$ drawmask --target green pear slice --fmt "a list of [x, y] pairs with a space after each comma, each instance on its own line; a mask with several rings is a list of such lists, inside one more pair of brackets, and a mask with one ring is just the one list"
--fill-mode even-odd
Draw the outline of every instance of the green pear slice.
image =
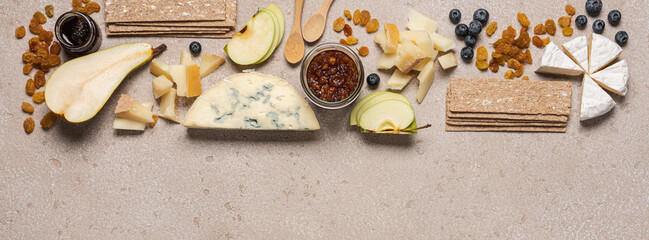
[[225, 47], [224, 50], [233, 62], [240, 65], [250, 65], [255, 63], [262, 59], [271, 48], [273, 44], [275, 32], [275, 21], [272, 14], [268, 11], [263, 10], [256, 13], [250, 21], [240, 30], [235, 35]]
[[411, 125], [414, 119], [414, 112], [411, 106], [408, 104], [398, 100], [385, 100], [373, 105], [360, 115], [358, 122], [359, 126], [365, 129], [377, 132], [391, 130], [405, 129]]
[[373, 98], [378, 95], [388, 93], [384, 91], [377, 91], [379, 92], [374, 92], [369, 94], [361, 99], [355, 106], [352, 111], [350, 115], [350, 125], [354, 126], [357, 125], [357, 114], [360, 109], [365, 103]]
[[146, 63], [152, 58], [154, 51], [149, 43], [132, 43], [124, 44], [71, 60], [60, 66], [50, 77], [45, 86], [45, 99], [51, 111], [60, 115], [68, 121], [74, 123], [83, 122], [92, 118], [101, 109], [117, 87], [130, 72]]
[[[407, 105], [411, 105], [410, 103], [403, 95], [390, 92], [384, 92], [386, 93], [382, 94], [376, 96], [369, 100], [360, 107], [357, 114], [357, 122], [360, 122], [360, 119], [365, 112], [366, 111], [370, 108], [379, 103], [386, 100], [395, 100], [400, 101], [407, 104]], [[374, 129], [369, 129], [372, 130], [376, 130]]]
[[275, 25], [274, 37], [272, 45], [264, 57], [254, 64], [258, 64], [263, 62], [269, 58], [274, 52], [280, 40], [280, 26], [279, 28], [280, 23], [278, 18], [274, 12], [268, 9], [262, 9], [261, 11], [267, 12], [271, 15], [273, 16], [273, 20]]

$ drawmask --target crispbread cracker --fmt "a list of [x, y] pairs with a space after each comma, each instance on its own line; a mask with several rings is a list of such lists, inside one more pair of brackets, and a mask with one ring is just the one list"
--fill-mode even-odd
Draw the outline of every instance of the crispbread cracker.
[[237, 0], [226, 0], [225, 7], [225, 19], [221, 21], [179, 21], [171, 22], [167, 21], [151, 22], [134, 22], [114, 23], [114, 25], [127, 26], [144, 26], [173, 27], [230, 27], [234, 28], [236, 25], [236, 16]]
[[192, 33], [188, 34], [172, 33], [159, 34], [137, 33], [107, 33], [108, 36], [113, 36], [117, 37], [122, 36], [124, 37], [129, 36], [139, 36], [160, 37], [164, 37], [187, 38], [212, 38], [216, 39], [223, 38], [232, 38], [236, 32], [232, 31], [231, 31], [226, 33], [220, 34], [210, 34], [212, 33], [198, 34]]
[[565, 127], [494, 127], [472, 126], [460, 126], [446, 125], [446, 131], [449, 132], [547, 132], [562, 133], [566, 132], [567, 128]]
[[568, 122], [557, 122], [545, 121], [525, 120], [514, 120], [494, 119], [490, 119], [470, 118], [454, 118], [446, 117], [447, 122], [448, 120], [456, 122], [472, 122], [493, 123], [548, 123], [561, 124], [565, 124]]
[[229, 31], [232, 29], [228, 27], [205, 28], [201, 27], [163, 27], [141, 26], [126, 26], [112, 25], [108, 25], [108, 31], [115, 33], [126, 32], [186, 32], [220, 32], [224, 33]]
[[524, 81], [493, 79], [452, 79], [448, 89], [448, 107], [451, 112], [476, 113], [532, 114], [551, 115], [559, 115], [566, 116], [570, 115], [572, 86], [570, 82], [546, 81]]
[[226, 0], [139, 0], [135, 1], [131, 0], [107, 0], [105, 4], [105, 23], [128, 22], [152, 22], [167, 21], [171, 22], [178, 21], [216, 21], [225, 20]]
[[465, 126], [488, 127], [565, 127], [568, 125], [565, 123], [550, 123], [528, 122], [500, 122], [492, 123], [488, 122], [472, 121], [460, 121], [448, 120], [445, 122], [449, 125], [460, 126]]

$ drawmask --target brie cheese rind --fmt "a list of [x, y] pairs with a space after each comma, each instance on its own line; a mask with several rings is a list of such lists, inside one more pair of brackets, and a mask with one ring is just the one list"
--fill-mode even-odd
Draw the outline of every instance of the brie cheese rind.
[[590, 47], [588, 59], [589, 59], [589, 69], [588, 73], [595, 73], [599, 71], [606, 66], [615, 60], [622, 52], [622, 48], [617, 44], [613, 41], [601, 35], [593, 33], [589, 43]]
[[582, 121], [587, 120], [601, 116], [610, 111], [616, 104], [608, 93], [601, 88], [594, 80], [587, 75], [584, 76], [581, 104], [581, 108], [580, 119]]
[[545, 48], [542, 58], [540, 66], [536, 71], [538, 73], [561, 74], [559, 75], [577, 76], [583, 73], [583, 70], [558, 47], [554, 43], [550, 42]]
[[627, 63], [624, 59], [606, 68], [591, 75], [591, 76], [600, 86], [609, 91], [621, 96], [625, 96], [627, 92], [627, 84], [630, 77]]
[[574, 39], [562, 45], [564, 51], [573, 61], [579, 65], [584, 72], [588, 72], [589, 65], [588, 61], [589, 51], [589, 42], [586, 36], [582, 36]]
[[321, 129], [313, 111], [309, 105], [288, 82], [273, 76], [252, 72], [233, 75], [221, 81], [198, 97], [189, 111], [182, 125], [189, 128], [245, 129], [256, 130], [315, 130]]

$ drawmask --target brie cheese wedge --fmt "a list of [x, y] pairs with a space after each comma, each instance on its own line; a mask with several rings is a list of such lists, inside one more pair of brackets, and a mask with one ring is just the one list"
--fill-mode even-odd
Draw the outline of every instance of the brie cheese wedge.
[[603, 115], [611, 110], [616, 104], [608, 93], [601, 88], [592, 78], [585, 74], [582, 85], [583, 85], [581, 104], [580, 119], [582, 121], [598, 117]]
[[550, 42], [545, 48], [542, 58], [540, 66], [536, 71], [537, 73], [560, 74], [560, 75], [577, 76], [583, 73], [582, 69], [560, 49], [554, 43]]
[[622, 52], [622, 48], [617, 44], [613, 41], [601, 35], [593, 33], [590, 40], [589, 65], [589, 69], [588, 73], [595, 73], [599, 71], [610, 63], [614, 61]]
[[574, 39], [562, 45], [564, 51], [574, 62], [578, 64], [584, 72], [588, 72], [589, 65], [588, 61], [589, 49], [589, 42], [586, 36], [582, 36]]
[[629, 71], [628, 66], [626, 60], [622, 60], [606, 68], [591, 75], [591, 76], [600, 86], [609, 91], [621, 96], [625, 96], [627, 89], [627, 83], [629, 79]]

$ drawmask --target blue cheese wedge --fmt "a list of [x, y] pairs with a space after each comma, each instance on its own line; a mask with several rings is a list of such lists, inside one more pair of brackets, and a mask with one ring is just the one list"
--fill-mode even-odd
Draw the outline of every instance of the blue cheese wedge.
[[588, 61], [589, 51], [589, 42], [586, 36], [582, 36], [574, 39], [562, 45], [564, 52], [576, 63], [582, 68], [583, 72], [588, 72], [589, 65]]
[[625, 96], [627, 92], [627, 84], [630, 76], [628, 66], [626, 60], [622, 60], [606, 68], [591, 75], [591, 76], [600, 86], [609, 91], [621, 96]]
[[622, 53], [622, 48], [617, 44], [613, 41], [601, 35], [593, 33], [590, 40], [589, 63], [589, 73], [595, 73], [599, 71], [606, 66], [615, 60]]
[[554, 43], [550, 42], [545, 48], [540, 65], [540, 67], [535, 71], [538, 73], [557, 74], [562, 75], [573, 76], [577, 76], [583, 74], [583, 70], [558, 47]]
[[589, 76], [585, 74], [583, 82], [583, 88], [582, 93], [580, 117], [581, 121], [587, 120], [601, 116], [605, 114], [611, 110], [616, 104], [609, 94], [605, 91]]
[[198, 97], [192, 106], [181, 125], [190, 128], [239, 129], [258, 130], [314, 130], [321, 129], [312, 109], [299, 93], [285, 81], [277, 77], [252, 72], [236, 74], [224, 79]]

